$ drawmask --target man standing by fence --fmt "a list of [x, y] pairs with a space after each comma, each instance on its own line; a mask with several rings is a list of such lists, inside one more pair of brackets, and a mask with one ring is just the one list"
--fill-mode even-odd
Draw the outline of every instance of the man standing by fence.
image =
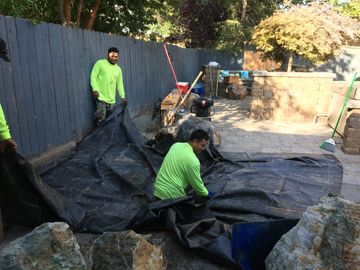
[[120, 67], [117, 63], [118, 62], [119, 52], [117, 48], [113, 47], [108, 49], [107, 59], [102, 59], [97, 61], [92, 69], [90, 78], [93, 95], [96, 100], [96, 111], [94, 115], [95, 122], [98, 126], [106, 117], [109, 112], [111, 112], [112, 106], [116, 101], [116, 90], [118, 90], [121, 99], [121, 103], [125, 105], [127, 104], [123, 83], [122, 71]]
[[[2, 107], [0, 102], [0, 152], [2, 152], [6, 147], [10, 147], [14, 148], [18, 147], [16, 143], [11, 137], [10, 131], [5, 118]], [[7, 62], [11, 62], [10, 61], [8, 57], [7, 54], [6, 44], [4, 40], [0, 38], [0, 58]]]

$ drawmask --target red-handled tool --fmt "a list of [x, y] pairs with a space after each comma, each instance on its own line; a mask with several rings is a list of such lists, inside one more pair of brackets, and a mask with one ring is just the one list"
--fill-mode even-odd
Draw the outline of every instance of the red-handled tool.
[[163, 44], [166, 55], [167, 58], [170, 66], [171, 68], [172, 73], [176, 83], [176, 86], [179, 92], [180, 97], [183, 97], [181, 96], [182, 92], [178, 83], [177, 79], [172, 63], [167, 49], [166, 44]]

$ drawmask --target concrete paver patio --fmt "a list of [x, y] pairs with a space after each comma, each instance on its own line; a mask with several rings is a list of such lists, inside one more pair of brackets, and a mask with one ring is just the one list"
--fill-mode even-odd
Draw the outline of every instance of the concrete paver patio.
[[262, 120], [254, 120], [249, 117], [249, 102], [247, 98], [242, 100], [237, 100], [221, 99], [215, 101], [215, 108], [216, 112], [212, 119], [213, 123], [221, 135], [222, 141], [218, 150], [228, 152], [274, 153], [333, 154], [343, 164], [343, 182], [341, 194], [345, 198], [356, 201], [360, 201], [360, 155], [349, 155], [342, 152], [340, 147], [342, 141], [340, 137], [336, 137], [337, 147], [335, 153], [328, 152], [319, 147], [322, 142], [331, 135], [332, 129], [326, 124], [299, 123]]

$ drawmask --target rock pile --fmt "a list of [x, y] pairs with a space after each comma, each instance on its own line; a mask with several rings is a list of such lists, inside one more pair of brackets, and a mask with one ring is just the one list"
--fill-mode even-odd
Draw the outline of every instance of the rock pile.
[[319, 204], [308, 208], [304, 213], [298, 224], [280, 239], [266, 259], [266, 270], [274, 270], [319, 269], [317, 270], [334, 269], [351, 270], [360, 269], [360, 204], [336, 197], [328, 196], [322, 198]]
[[162, 245], [153, 245], [140, 235], [132, 231], [114, 232], [107, 232], [96, 238], [89, 250], [89, 256], [86, 256], [88, 263], [86, 263], [76, 238], [70, 229], [68, 224], [61, 222], [46, 223], [36, 228], [31, 232], [10, 243], [0, 250], [0, 270], [64, 270], [84, 270], [89, 269], [96, 270], [119, 269], [138, 269], [161, 270], [166, 269], [167, 264]]
[[61, 222], [57, 222], [53, 223], [46, 223], [36, 228], [30, 233], [10, 243], [0, 251], [0, 269], [5, 270], [15, 269], [22, 270], [45, 270], [43, 269], [54, 270], [66, 269], [73, 270], [86, 270], [86, 266], [85, 261], [80, 251], [80, 248], [74, 235], [70, 229], [68, 224]]

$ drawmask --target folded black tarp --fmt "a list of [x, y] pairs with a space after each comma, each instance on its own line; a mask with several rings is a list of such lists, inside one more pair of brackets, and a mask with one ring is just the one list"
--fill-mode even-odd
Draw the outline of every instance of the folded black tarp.
[[241, 222], [261, 222], [277, 220], [295, 220], [299, 218], [306, 207], [317, 203], [322, 195], [329, 193], [340, 194], [342, 178], [342, 167], [338, 160], [331, 155], [313, 155], [309, 156], [276, 154], [220, 153], [211, 145], [200, 157], [204, 182], [209, 190], [216, 192], [216, 196], [204, 204], [194, 204], [192, 196], [176, 200], [152, 202], [153, 183], [155, 176], [170, 145], [169, 140], [150, 143], [137, 131], [127, 113], [120, 108], [111, 114], [104, 124], [95, 130], [79, 144], [75, 153], [50, 165], [37, 174], [23, 157], [9, 149], [0, 155], [0, 201], [5, 223], [29, 226], [34, 226], [46, 221], [62, 219], [78, 230], [99, 233], [107, 231], [119, 231], [127, 229], [146, 230], [166, 228], [175, 232], [182, 243], [189, 247], [203, 249], [231, 263], [240, 262], [232, 253], [231, 234], [230, 224]]

